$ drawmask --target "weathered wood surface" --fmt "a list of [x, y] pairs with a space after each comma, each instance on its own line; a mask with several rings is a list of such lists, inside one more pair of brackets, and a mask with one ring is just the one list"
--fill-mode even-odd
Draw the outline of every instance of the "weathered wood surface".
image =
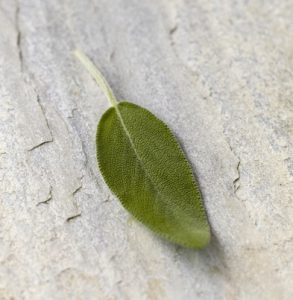
[[[231, 299], [293, 299], [292, 267], [293, 127], [293, 2], [289, 0], [265, 1], [119, 0], [49, 0], [26, 0], [12, 1], [0, 0], [0, 295], [0, 299]], [[98, 120], [108, 106], [105, 98], [90, 76], [71, 55], [75, 47], [83, 49], [101, 68], [118, 96], [148, 108], [168, 124], [179, 138], [198, 176], [214, 235], [211, 246], [200, 252], [183, 249], [163, 241], [131, 219], [105, 185], [97, 168], [95, 157], [95, 133]]]

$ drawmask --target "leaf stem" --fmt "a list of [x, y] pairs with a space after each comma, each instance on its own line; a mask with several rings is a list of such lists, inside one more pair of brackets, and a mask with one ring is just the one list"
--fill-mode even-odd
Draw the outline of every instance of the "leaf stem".
[[74, 52], [74, 54], [95, 80], [106, 96], [109, 102], [113, 107], [117, 107], [118, 103], [116, 98], [112, 90], [102, 74], [87, 56], [81, 51], [77, 49]]

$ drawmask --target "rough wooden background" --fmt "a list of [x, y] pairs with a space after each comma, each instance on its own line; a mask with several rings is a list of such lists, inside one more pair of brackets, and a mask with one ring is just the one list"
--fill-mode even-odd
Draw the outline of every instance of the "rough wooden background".
[[[293, 4], [291, 0], [256, 1], [156, 0], [24, 0], [14, 1], [0, 0], [0, 299], [143, 299], [207, 299], [293, 299], [293, 241], [292, 236], [293, 156]], [[97, 168], [95, 156], [95, 133], [98, 120], [108, 106], [106, 99], [90, 76], [71, 55], [75, 47], [83, 49], [103, 71], [118, 97], [144, 106], [168, 123], [181, 142], [198, 176], [214, 235], [211, 245], [204, 251], [187, 250], [165, 242], [131, 219], [105, 185]]]

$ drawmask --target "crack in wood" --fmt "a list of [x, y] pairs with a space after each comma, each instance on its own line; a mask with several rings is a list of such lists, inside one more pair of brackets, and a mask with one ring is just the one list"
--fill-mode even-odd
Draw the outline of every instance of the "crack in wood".
[[54, 141], [52, 140], [47, 140], [45, 141], [44, 141], [34, 146], [28, 150], [30, 152], [48, 143], [50, 143]]
[[239, 160], [236, 168], [237, 170], [238, 175], [237, 176], [233, 181], [234, 193], [236, 193], [240, 187], [240, 173], [239, 169], [240, 165], [240, 160]]
[[19, 19], [20, 11], [20, 4], [18, 0], [16, 0], [15, 19], [15, 27], [17, 36], [16, 38], [16, 42], [18, 53], [19, 60], [21, 73], [22, 71], [23, 73], [23, 56], [21, 44], [22, 40], [22, 34], [20, 28], [20, 23]]
[[40, 100], [40, 97], [37, 93], [37, 102], [42, 112], [47, 127], [50, 135], [50, 138], [46, 140], [39, 143], [28, 150], [29, 152], [34, 150], [48, 143], [50, 143], [54, 141], [53, 135], [51, 130], [50, 127], [48, 120], [46, 116], [45, 110]]
[[81, 213], [78, 213], [78, 214], [71, 216], [66, 219], [66, 222], [70, 222], [75, 219], [79, 217], [81, 217]]
[[75, 194], [79, 192], [82, 188], [82, 184], [79, 184], [81, 185], [77, 187], [72, 193], [73, 196], [75, 196]]
[[45, 204], [47, 205], [52, 199], [52, 191], [53, 189], [51, 185], [50, 188], [47, 198], [46, 199], [46, 200], [38, 202], [36, 206], [43, 205], [41, 204]]

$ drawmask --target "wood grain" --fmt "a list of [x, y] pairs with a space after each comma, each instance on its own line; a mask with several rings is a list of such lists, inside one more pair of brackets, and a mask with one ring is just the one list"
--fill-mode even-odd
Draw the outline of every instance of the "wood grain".
[[[293, 44], [292, 1], [225, 1], [157, 0], [144, 1], [126, 0], [52, 0], [48, 1], [30, 0], [0, 1], [0, 299], [244, 299], [293, 299], [292, 267], [293, 129]], [[88, 54], [104, 73], [119, 99], [126, 99], [149, 109], [170, 126], [182, 144], [198, 176], [213, 232], [212, 244], [205, 250], [198, 252], [177, 247], [162, 240], [131, 219], [104, 183], [98, 170], [95, 155], [95, 137], [98, 120], [108, 106], [106, 99], [90, 76], [73, 57], [72, 51], [78, 47]]]

